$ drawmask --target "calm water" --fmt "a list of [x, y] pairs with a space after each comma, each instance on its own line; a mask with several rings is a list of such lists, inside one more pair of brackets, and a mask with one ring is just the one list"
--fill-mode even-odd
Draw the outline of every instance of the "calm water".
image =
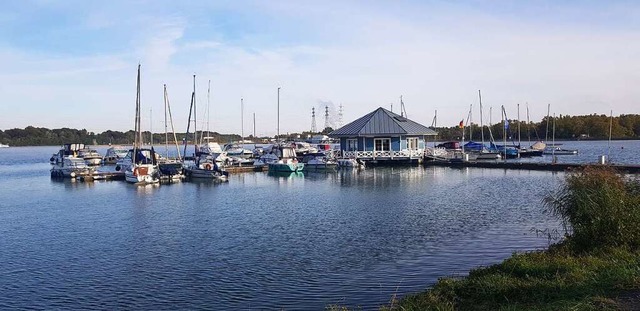
[[559, 184], [563, 174], [482, 169], [414, 168], [383, 168], [273, 177], [265, 173], [233, 174], [226, 184], [192, 183], [138, 187], [117, 180], [91, 183], [50, 180], [48, 159], [57, 147], [0, 148], [0, 308], [77, 309], [255, 309], [320, 310], [330, 303], [369, 308], [388, 302], [393, 293], [404, 294], [423, 290], [442, 276], [465, 273], [472, 267], [497, 263], [515, 251], [545, 248], [549, 241], [532, 233], [532, 229], [557, 228], [557, 223], [542, 213], [540, 199]]

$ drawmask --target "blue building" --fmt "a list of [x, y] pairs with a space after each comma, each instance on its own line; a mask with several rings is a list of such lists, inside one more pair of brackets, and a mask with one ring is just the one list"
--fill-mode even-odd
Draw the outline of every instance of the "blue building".
[[340, 148], [343, 157], [359, 159], [367, 162], [380, 163], [420, 162], [423, 158], [427, 137], [438, 135], [434, 130], [380, 107], [374, 111], [330, 133], [329, 137], [340, 139]]

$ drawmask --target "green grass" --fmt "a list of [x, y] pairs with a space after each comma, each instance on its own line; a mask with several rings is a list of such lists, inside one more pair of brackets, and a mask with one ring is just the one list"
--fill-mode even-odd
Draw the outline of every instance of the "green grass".
[[[640, 291], [640, 182], [636, 179], [621, 175], [609, 169], [598, 167], [592, 167], [568, 174], [564, 186], [546, 197], [542, 203], [542, 208], [562, 221], [565, 229], [565, 237], [562, 242], [551, 246], [548, 250], [514, 254], [500, 264], [474, 269], [465, 278], [441, 278], [430, 290], [404, 297], [399, 301], [392, 297], [388, 306], [382, 306], [380, 310], [616, 310], [628, 307], [626, 300], [617, 299], [618, 295], [638, 295]], [[332, 305], [326, 308], [330, 310], [349, 310], [345, 307]]]
[[458, 279], [448, 278], [440, 279], [433, 288], [426, 292], [405, 297], [396, 305], [383, 307], [383, 309], [404, 310], [584, 310], [618, 309], [616, 302], [609, 298], [622, 290], [636, 288], [640, 283], [640, 252], [618, 249], [610, 249], [595, 253], [576, 255], [564, 244], [546, 251], [516, 254], [499, 264], [484, 268], [479, 268], [471, 271], [468, 277]]

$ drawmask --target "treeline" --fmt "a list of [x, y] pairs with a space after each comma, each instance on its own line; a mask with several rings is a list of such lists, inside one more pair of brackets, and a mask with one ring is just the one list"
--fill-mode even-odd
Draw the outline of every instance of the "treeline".
[[[562, 140], [588, 139], [595, 140], [609, 139], [610, 121], [611, 123], [611, 139], [640, 139], [640, 115], [635, 114], [623, 115], [611, 118], [610, 116], [593, 114], [581, 116], [560, 116], [555, 118], [555, 139]], [[508, 120], [506, 130], [502, 121], [489, 127], [485, 125], [483, 129], [485, 140], [489, 140], [491, 134], [496, 141], [503, 140], [506, 133], [507, 140], [518, 140], [518, 125], [520, 125], [520, 136], [522, 140], [551, 140], [554, 132], [553, 117], [544, 117], [541, 122], [519, 122], [515, 120]], [[458, 126], [437, 129], [439, 140], [460, 140], [462, 136], [462, 129]], [[465, 132], [464, 136], [465, 140], [469, 140], [470, 134], [472, 139], [477, 141], [481, 140], [481, 127], [477, 124], [473, 124], [464, 128]]]
[[[78, 130], [69, 128], [52, 129], [29, 126], [23, 129], [11, 129], [3, 131], [0, 130], [0, 143], [7, 144], [11, 146], [37, 146], [60, 145], [67, 143], [82, 143], [88, 145], [105, 145], [109, 144], [128, 145], [132, 145], [135, 132], [132, 130], [125, 132], [107, 130], [101, 133], [90, 132], [85, 129]], [[222, 134], [214, 132], [209, 135], [212, 141], [225, 142], [236, 141], [240, 139], [240, 135], [230, 134]], [[153, 133], [153, 144], [164, 144], [165, 140], [165, 133]], [[143, 133], [144, 144], [148, 144], [151, 140], [151, 133], [147, 131]], [[182, 142], [185, 137], [185, 133], [177, 133], [178, 142]], [[173, 143], [173, 135], [170, 134], [169, 142]], [[193, 138], [193, 132], [189, 136], [190, 142]], [[198, 131], [199, 138], [203, 134]]]
[[[83, 143], [89, 145], [97, 144], [99, 145], [114, 144], [131, 145], [134, 140], [134, 131], [121, 132], [108, 130], [101, 133], [90, 132], [85, 129], [80, 130], [67, 128], [55, 129], [40, 128], [29, 126], [23, 129], [11, 129], [0, 132], [0, 143], [17, 146], [61, 145], [65, 143]], [[582, 139], [608, 139], [611, 119], [609, 116], [592, 114], [583, 116], [560, 116], [555, 119], [555, 139], [561, 140]], [[518, 140], [518, 125], [520, 125], [520, 136], [522, 140], [551, 140], [554, 131], [553, 118], [545, 118], [540, 122], [519, 122], [515, 120], [508, 120], [507, 131], [502, 130], [505, 126], [503, 122], [493, 124], [490, 128], [486, 125], [483, 129], [485, 140], [489, 140], [491, 135], [498, 141], [502, 140], [505, 132], [508, 140]], [[634, 114], [613, 117], [611, 129], [611, 135], [613, 139], [640, 139], [640, 115]], [[459, 126], [435, 128], [438, 133], [437, 140], [460, 140], [462, 136], [462, 130]], [[221, 134], [213, 131], [210, 135], [212, 140], [223, 143], [240, 140], [240, 135], [234, 134]], [[481, 128], [476, 123], [464, 128], [465, 132], [465, 140], [469, 140], [471, 133], [471, 138], [477, 141], [481, 140]], [[315, 133], [305, 132], [280, 134], [282, 139], [303, 139]], [[165, 133], [153, 133], [154, 144], [164, 144]], [[144, 141], [148, 144], [151, 139], [151, 132], [143, 132]], [[178, 141], [182, 142], [186, 133], [177, 133]], [[273, 137], [260, 137], [255, 142], [259, 142]], [[321, 133], [327, 133], [332, 130], [328, 128]], [[170, 134], [170, 142], [174, 138]], [[189, 140], [193, 139], [190, 133]], [[247, 139], [254, 138], [250, 135]]]

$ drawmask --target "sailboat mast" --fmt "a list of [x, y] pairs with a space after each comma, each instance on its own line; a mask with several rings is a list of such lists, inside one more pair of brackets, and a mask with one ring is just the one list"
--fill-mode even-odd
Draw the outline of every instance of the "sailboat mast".
[[280, 87], [278, 87], [277, 90], [277, 128], [276, 143], [278, 143], [279, 137], [280, 124], [279, 120], [280, 96]]
[[[165, 85], [165, 90], [164, 95], [166, 103], [167, 111], [168, 109], [169, 121], [170, 121], [175, 145], [176, 146], [177, 158], [178, 161], [181, 161], [181, 156], [178, 143], [176, 134], [174, 126], [172, 119], [172, 115], [171, 111], [170, 106], [167, 89], [166, 88], [166, 83]], [[167, 153], [168, 155], [168, 150]]]
[[153, 122], [152, 117], [152, 108], [150, 108], [150, 146], [154, 145], [153, 144], [153, 131], [152, 126]]
[[528, 141], [528, 145], [531, 147], [530, 122], [530, 118], [528, 104], [527, 102], [526, 107], [527, 119], [527, 123]]
[[244, 147], [244, 123], [243, 108], [244, 110], [243, 98], [241, 98], [241, 140], [240, 138], [242, 146]]
[[142, 138], [141, 139], [140, 124], [140, 69], [141, 65], [139, 63], [138, 67], [137, 76], [136, 104], [135, 115], [134, 129], [135, 133], [134, 144], [134, 149], [139, 148]]
[[481, 136], [482, 145], [482, 149], [484, 149], [484, 143], [485, 143], [484, 139], [484, 135], [483, 116], [483, 110], [481, 98], [481, 92], [482, 91], [478, 90], [479, 99], [480, 117]]
[[610, 149], [612, 134], [612, 129], [613, 117], [612, 110], [611, 110], [610, 114], [610, 118], [609, 135], [608, 147], [607, 156], [607, 161], [611, 162], [610, 161]]
[[253, 114], [253, 136], [255, 142], [256, 136], [256, 132], [255, 111]]
[[196, 76], [194, 73], [193, 78], [193, 91], [192, 95], [193, 99], [193, 110], [194, 120], [193, 118], [194, 124], [194, 146], [197, 150], [197, 145], [199, 141], [198, 138], [197, 117], [196, 93]]
[[546, 124], [545, 138], [545, 142], [549, 141], [548, 140], [549, 125], [550, 111], [550, 104], [548, 104], [548, 110]]
[[[183, 153], [186, 157], [187, 152], [188, 140], [188, 136], [192, 119], [191, 119], [194, 108], [195, 94], [195, 74], [194, 77], [194, 92], [192, 92], [190, 107], [189, 113], [187, 126], [187, 130], [185, 134], [184, 146]], [[194, 141], [194, 145], [198, 142]]]
[[520, 113], [520, 106], [521, 105], [517, 104], [517, 110], [518, 128], [518, 148], [520, 148], [521, 144], [521, 136]]
[[210, 88], [211, 82], [211, 80], [208, 80], [207, 99], [207, 139], [209, 142], [210, 132], [210, 92], [211, 86]]
[[167, 101], [166, 94], [167, 96], [166, 89], [166, 84], [164, 84], [163, 87], [163, 92], [164, 112], [164, 119], [165, 139], [165, 157], [169, 158], [168, 157], [168, 132], [167, 113]]

